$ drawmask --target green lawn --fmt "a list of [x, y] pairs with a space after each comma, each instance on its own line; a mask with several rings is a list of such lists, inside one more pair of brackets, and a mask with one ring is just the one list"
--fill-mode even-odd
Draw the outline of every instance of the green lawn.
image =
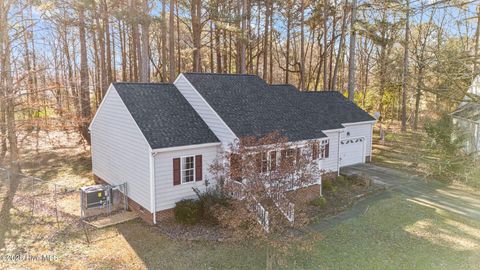
[[302, 268], [312, 268], [319, 266], [330, 268], [354, 269], [477, 269], [480, 262], [480, 222], [466, 219], [446, 212], [417, 204], [400, 195], [394, 195], [374, 203], [364, 215], [348, 221], [324, 232], [325, 240], [316, 242], [314, 251], [310, 254], [298, 255], [298, 261]]

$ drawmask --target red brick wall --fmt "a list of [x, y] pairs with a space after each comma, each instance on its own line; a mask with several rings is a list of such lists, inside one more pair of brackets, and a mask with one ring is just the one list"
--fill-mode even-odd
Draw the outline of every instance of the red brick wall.
[[156, 212], [156, 218], [157, 222], [160, 221], [169, 219], [173, 219], [174, 217], [174, 208], [170, 208], [172, 209], [168, 209]]
[[305, 188], [303, 188], [288, 192], [287, 196], [295, 203], [307, 203], [316, 198], [320, 196], [320, 185], [316, 184]]

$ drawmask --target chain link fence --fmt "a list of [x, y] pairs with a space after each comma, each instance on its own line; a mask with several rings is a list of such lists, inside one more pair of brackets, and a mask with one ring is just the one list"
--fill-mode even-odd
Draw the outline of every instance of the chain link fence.
[[51, 241], [64, 241], [73, 235], [84, 238], [87, 244], [102, 236], [95, 236], [94, 232], [96, 229], [83, 221], [90, 221], [100, 218], [107, 217], [116, 213], [127, 210], [126, 184], [117, 186], [108, 186], [111, 200], [108, 204], [91, 209], [83, 209], [82, 194], [79, 188], [56, 182], [46, 181], [39, 178], [18, 173], [14, 173], [4, 168], [0, 168], [0, 227], [9, 228], [17, 227], [29, 234], [42, 230], [35, 237], [47, 238]]

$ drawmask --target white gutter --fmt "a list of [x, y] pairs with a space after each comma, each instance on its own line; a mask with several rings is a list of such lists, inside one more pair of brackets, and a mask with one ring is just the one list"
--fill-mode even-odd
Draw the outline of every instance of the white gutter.
[[337, 129], [332, 129], [326, 130], [322, 130], [323, 133], [328, 133], [342, 131], [346, 128], [339, 128]]
[[212, 143], [206, 143], [202, 144], [188, 145], [175, 147], [171, 147], [154, 149], [153, 148], [152, 153], [158, 153], [174, 151], [178, 151], [183, 150], [200, 148], [202, 147], [217, 146], [221, 145], [221, 142], [216, 142]]
[[150, 207], [151, 211], [153, 214], [153, 224], [156, 224], [156, 207], [155, 180], [155, 155], [157, 154], [152, 151], [151, 151], [149, 159], [150, 159]]
[[368, 121], [357, 122], [347, 123], [342, 123], [342, 125], [347, 126], [357, 125], [366, 124], [370, 123], [373, 124], [377, 122], [377, 120], [372, 120]]

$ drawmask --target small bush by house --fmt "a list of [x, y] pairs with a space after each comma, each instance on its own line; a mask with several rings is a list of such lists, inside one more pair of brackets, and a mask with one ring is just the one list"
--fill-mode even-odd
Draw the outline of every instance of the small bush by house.
[[218, 220], [214, 214], [215, 209], [219, 207], [228, 207], [230, 203], [228, 198], [223, 193], [219, 192], [219, 190], [206, 187], [208, 188], [203, 192], [198, 189], [194, 188], [194, 192], [195, 192], [198, 198], [197, 202], [199, 207], [199, 215], [202, 221], [206, 223], [217, 224]]
[[328, 178], [329, 179], [323, 179], [322, 182], [322, 186], [324, 190], [332, 190], [333, 187], [332, 180]]
[[190, 199], [186, 199], [180, 201], [176, 203], [174, 210], [174, 212], [175, 220], [180, 223], [194, 225], [192, 224], [196, 224], [199, 221], [201, 214], [200, 204], [195, 200]]
[[310, 202], [310, 204], [321, 208], [325, 207], [327, 203], [327, 201], [325, 197], [319, 197], [315, 199]]
[[335, 180], [335, 181], [337, 185], [341, 185], [345, 186], [347, 183], [347, 178], [345, 176], [341, 175], [340, 175], [336, 177]]

